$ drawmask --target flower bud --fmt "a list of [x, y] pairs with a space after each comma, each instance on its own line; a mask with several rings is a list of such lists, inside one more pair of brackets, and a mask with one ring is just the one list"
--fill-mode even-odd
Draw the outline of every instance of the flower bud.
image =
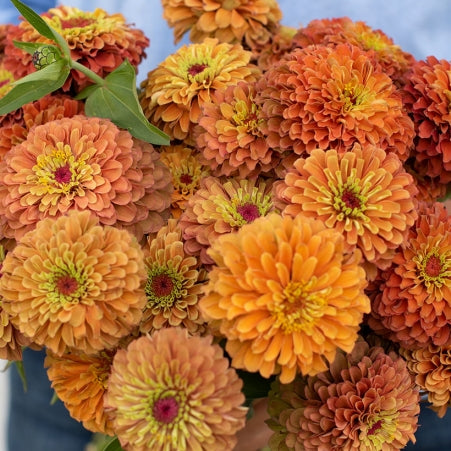
[[61, 54], [57, 47], [49, 45], [43, 45], [34, 52], [32, 56], [32, 61], [35, 68], [39, 70], [55, 62], [61, 58]]

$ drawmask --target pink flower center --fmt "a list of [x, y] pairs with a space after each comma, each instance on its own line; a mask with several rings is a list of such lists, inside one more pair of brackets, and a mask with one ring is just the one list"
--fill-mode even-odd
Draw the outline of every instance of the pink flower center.
[[371, 435], [375, 434], [378, 430], [382, 428], [382, 420], [379, 420], [373, 424], [368, 430], [367, 435]]
[[59, 293], [63, 295], [69, 295], [76, 291], [78, 287], [78, 283], [76, 279], [70, 276], [66, 275], [59, 278], [56, 284], [56, 287]]
[[172, 422], [176, 417], [179, 410], [179, 406], [176, 400], [172, 397], [168, 397], [159, 399], [154, 403], [153, 410], [153, 415], [156, 420], [161, 423], [168, 424]]
[[249, 203], [245, 204], [237, 207], [237, 211], [247, 223], [249, 223], [253, 221], [257, 218], [261, 216], [260, 215], [258, 208], [255, 204]]
[[441, 262], [439, 257], [432, 255], [428, 260], [425, 267], [425, 271], [429, 277], [437, 277], [440, 275], [442, 267]]
[[189, 75], [194, 76], [204, 71], [208, 66], [205, 64], [193, 64], [188, 70]]
[[361, 205], [360, 201], [357, 196], [350, 191], [349, 190], [345, 190], [342, 195], [341, 200], [345, 203], [346, 207], [353, 209], [355, 208], [359, 208]]
[[68, 164], [65, 165], [57, 169], [54, 173], [55, 180], [59, 183], [63, 183], [62, 184], [70, 182], [72, 175], [72, 173]]
[[70, 18], [66, 20], [61, 20], [61, 25], [62, 29], [76, 28], [80, 28], [85, 27], [93, 23], [93, 19], [78, 17], [74, 17], [76, 18]]
[[152, 291], [156, 297], [163, 297], [168, 296], [171, 294], [174, 287], [174, 284], [171, 278], [166, 274], [161, 274], [153, 277], [152, 280]]
[[188, 185], [192, 183], [193, 179], [191, 175], [187, 174], [182, 174], [180, 177], [180, 182], [186, 185]]

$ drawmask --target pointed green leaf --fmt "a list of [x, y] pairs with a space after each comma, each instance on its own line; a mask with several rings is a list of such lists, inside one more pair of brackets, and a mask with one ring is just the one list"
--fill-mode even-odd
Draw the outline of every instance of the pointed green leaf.
[[63, 53], [66, 57], [70, 57], [70, 50], [67, 43], [63, 37], [55, 30], [46, 23], [44, 19], [31, 8], [18, 0], [11, 0], [15, 7], [30, 24], [43, 36], [47, 38], [56, 42], [60, 46]]
[[66, 61], [62, 59], [38, 71], [32, 73], [12, 83], [13, 87], [5, 96], [0, 99], [0, 116], [9, 113], [19, 108], [25, 104], [39, 99], [44, 96], [62, 87], [69, 74], [70, 69]]
[[133, 67], [128, 61], [124, 61], [117, 69], [105, 77], [105, 84], [90, 92], [85, 103], [85, 111], [88, 116], [94, 116], [108, 118], [118, 126], [129, 130], [132, 135], [137, 138], [158, 145], [169, 145], [170, 141], [167, 135], [149, 122], [145, 116], [139, 102], [136, 91], [136, 75]]
[[83, 100], [90, 96], [93, 92], [94, 91], [100, 87], [100, 86], [96, 84], [93, 84], [86, 87], [74, 97], [77, 100]]
[[123, 451], [123, 449], [120, 444], [119, 440], [115, 437], [114, 437], [106, 443], [104, 447], [103, 446], [102, 451]]
[[16, 368], [17, 370], [23, 385], [23, 389], [25, 393], [26, 392], [28, 388], [27, 384], [27, 380], [24, 366], [23, 361], [15, 361]]
[[43, 43], [21, 42], [23, 41], [13, 41], [14, 46], [32, 55], [37, 50], [43, 46]]

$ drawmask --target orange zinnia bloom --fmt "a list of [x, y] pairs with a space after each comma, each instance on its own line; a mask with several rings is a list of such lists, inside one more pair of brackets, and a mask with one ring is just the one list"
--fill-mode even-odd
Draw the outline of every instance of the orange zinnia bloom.
[[177, 327], [159, 330], [131, 342], [127, 349], [118, 350], [114, 358], [105, 403], [106, 409], [113, 414], [113, 428], [123, 448], [128, 451], [207, 450], [223, 451], [232, 450], [236, 443], [236, 432], [244, 427], [247, 408], [243, 407], [242, 381], [224, 356], [222, 348], [212, 342], [212, 337], [189, 336], [186, 330]]
[[282, 384], [291, 382], [299, 370], [304, 374], [315, 374], [326, 369], [326, 361], [333, 361], [337, 348], [352, 351], [363, 314], [370, 310], [370, 301], [364, 293], [366, 283], [364, 270], [360, 265], [361, 254], [357, 249], [352, 255], [344, 254], [344, 238], [339, 232], [325, 227], [323, 222], [299, 215], [295, 219], [273, 213], [244, 226], [236, 232], [223, 235], [215, 240], [209, 252], [215, 263], [209, 274], [209, 281], [205, 289], [205, 295], [200, 301], [201, 310], [206, 319], [219, 322], [219, 332], [227, 338], [226, 350], [232, 358], [233, 366], [253, 372], [260, 372], [264, 378], [279, 373]]
[[220, 43], [217, 39], [206, 38], [202, 43], [184, 46], [164, 60], [159, 66], [148, 74], [147, 79], [141, 83], [140, 103], [148, 120], [169, 135], [171, 139], [185, 140], [190, 139], [193, 126], [198, 123], [202, 115], [201, 108], [204, 103], [210, 100], [211, 94], [218, 90], [223, 91], [229, 86], [236, 85], [241, 81], [248, 82], [254, 82], [260, 75], [259, 69], [255, 65], [250, 64], [251, 52], [245, 51], [241, 45], [237, 44]]
[[328, 370], [313, 377], [298, 377], [290, 384], [274, 384], [269, 395], [269, 411], [271, 418], [268, 423], [275, 432], [270, 441], [271, 449], [275, 451], [295, 450], [312, 451], [338, 450], [343, 451], [393, 451], [403, 449], [409, 441], [415, 442], [415, 437], [420, 409], [418, 388], [414, 385], [404, 360], [395, 352], [385, 353], [382, 347], [370, 347], [364, 342], [357, 342], [354, 350], [346, 355], [340, 352]]
[[356, 144], [352, 150], [342, 154], [333, 149], [327, 150], [315, 149], [307, 159], [299, 158], [284, 179], [284, 188], [278, 187], [279, 196], [288, 203], [283, 212], [294, 216], [300, 213], [320, 219], [328, 228], [334, 228], [343, 234], [350, 251], [356, 247], [360, 248], [366, 260], [384, 267], [389, 265], [395, 249], [403, 243], [417, 216], [414, 199], [417, 191], [414, 185], [412, 176], [405, 171], [399, 158], [393, 153], [388, 154], [380, 148], [366, 145], [365, 149]]
[[383, 72], [380, 66], [375, 66], [365, 51], [348, 44], [340, 44], [332, 47], [322, 46], [310, 46], [303, 49], [296, 49], [289, 53], [277, 64], [268, 70], [257, 84], [258, 96], [256, 100], [262, 107], [264, 121], [263, 130], [268, 136], [268, 143], [271, 148], [283, 151], [288, 150], [300, 155], [308, 154], [315, 148], [327, 149], [334, 148], [341, 152], [351, 148], [355, 143], [376, 145], [392, 152], [396, 152], [404, 162], [407, 158], [414, 138], [413, 124], [404, 109], [402, 99], [390, 77]]
[[72, 349], [87, 353], [95, 353], [104, 349], [114, 348], [122, 338], [130, 333], [139, 323], [142, 317], [142, 311], [146, 304], [146, 298], [143, 287], [146, 275], [142, 251], [136, 240], [129, 232], [112, 227], [99, 225], [98, 219], [88, 211], [73, 211], [57, 219], [49, 218], [41, 220], [34, 229], [23, 236], [20, 242], [4, 259], [0, 281], [0, 293], [3, 309], [10, 315], [11, 323], [35, 344], [45, 346], [58, 355]]

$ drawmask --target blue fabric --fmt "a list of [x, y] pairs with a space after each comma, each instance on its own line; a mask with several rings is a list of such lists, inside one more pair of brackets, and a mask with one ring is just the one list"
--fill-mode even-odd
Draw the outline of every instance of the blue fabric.
[[10, 379], [10, 396], [9, 415], [7, 427], [7, 439], [8, 451], [83, 451], [86, 445], [90, 442], [92, 435], [89, 431], [85, 430], [81, 424], [70, 417], [67, 410], [61, 401], [50, 404], [54, 393], [50, 386], [46, 371], [43, 365], [45, 356], [43, 351], [38, 352], [27, 349], [24, 353], [23, 361], [27, 378], [28, 390], [24, 392], [23, 385], [15, 367], [8, 370]]

